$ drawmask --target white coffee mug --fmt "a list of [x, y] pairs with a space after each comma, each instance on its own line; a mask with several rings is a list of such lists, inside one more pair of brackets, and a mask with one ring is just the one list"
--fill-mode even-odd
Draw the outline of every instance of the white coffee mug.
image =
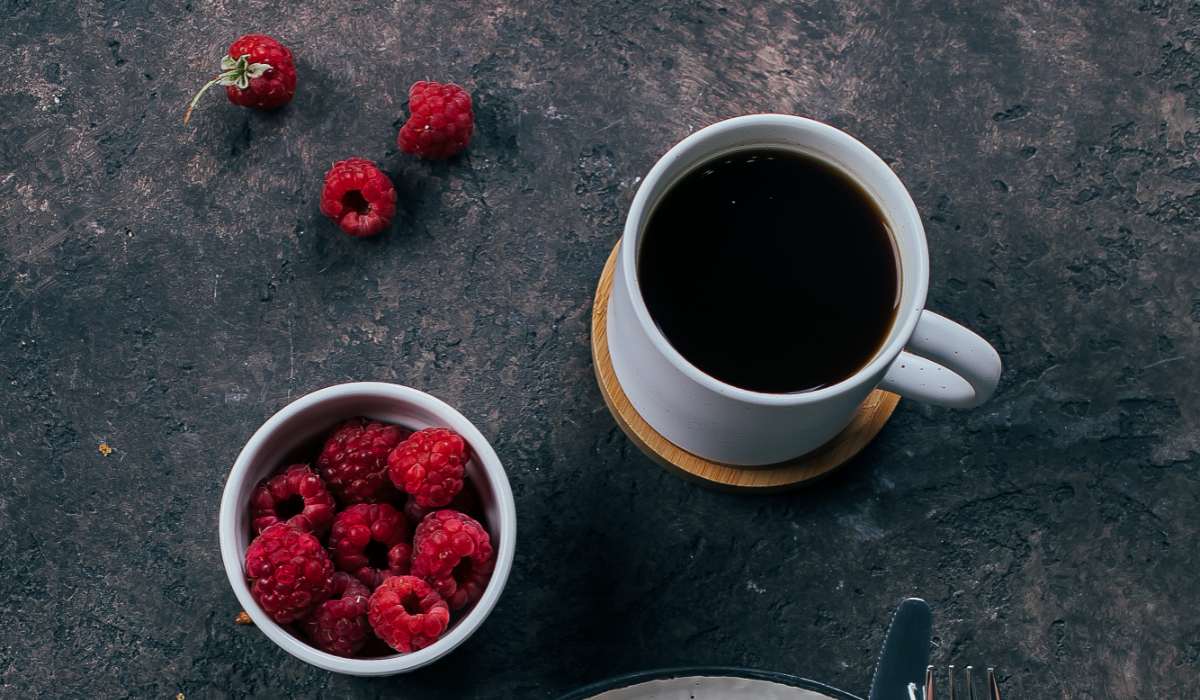
[[[875, 153], [853, 137], [829, 125], [797, 116], [767, 114], [736, 117], [704, 128], [675, 145], [655, 164], [638, 190], [625, 223], [608, 311], [607, 334], [613, 369], [633, 408], [662, 436], [684, 450], [713, 461], [746, 467], [775, 464], [803, 455], [826, 443], [848, 425], [856, 410], [876, 386], [912, 399], [949, 407], [973, 407], [987, 400], [996, 388], [1001, 370], [1000, 356], [985, 340], [963, 327], [924, 308], [929, 280], [927, 241], [915, 203], [896, 175]], [[760, 393], [725, 384], [700, 370], [674, 349], [651, 318], [640, 291], [636, 267], [640, 240], [656, 204], [673, 184], [698, 164], [722, 153], [750, 146], [777, 146], [815, 156], [847, 173], [869, 193], [885, 215], [898, 250], [901, 284], [899, 306], [889, 335], [875, 356], [852, 376], [836, 384], [809, 392], [782, 394]]]

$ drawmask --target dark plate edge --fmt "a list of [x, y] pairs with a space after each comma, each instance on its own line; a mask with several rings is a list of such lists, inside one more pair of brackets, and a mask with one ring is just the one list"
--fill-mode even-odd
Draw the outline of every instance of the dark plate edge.
[[616, 676], [582, 687], [562, 696], [557, 700], [584, 700], [600, 693], [623, 688], [649, 681], [695, 676], [720, 677], [733, 677], [769, 681], [797, 688], [821, 692], [839, 700], [862, 700], [862, 698], [818, 682], [784, 673], [734, 667], [710, 666], [712, 667], [678, 667], [638, 672]]

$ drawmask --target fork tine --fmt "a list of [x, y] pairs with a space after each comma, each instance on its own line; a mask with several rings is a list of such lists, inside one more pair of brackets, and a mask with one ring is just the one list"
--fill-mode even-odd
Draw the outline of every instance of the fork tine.
[[[1002, 700], [994, 667], [986, 667], [986, 684], [984, 700]], [[925, 681], [925, 700], [938, 700], [935, 696], [935, 678], [933, 666], [927, 666]], [[956, 700], [957, 690], [956, 665], [950, 664], [948, 668], [947, 693], [948, 700]], [[966, 700], [976, 700], [976, 691], [973, 678], [974, 672], [974, 666], [969, 664], [965, 668], [966, 690]]]
[[926, 670], [924, 690], [925, 700], [935, 700], [935, 686], [933, 666], [929, 665]]

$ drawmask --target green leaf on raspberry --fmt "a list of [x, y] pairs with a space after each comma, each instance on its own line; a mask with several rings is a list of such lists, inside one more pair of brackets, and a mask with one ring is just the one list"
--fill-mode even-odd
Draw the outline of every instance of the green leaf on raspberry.
[[243, 90], [247, 88], [251, 79], [261, 77], [272, 66], [264, 63], [248, 63], [248, 55], [243, 55], [235, 60], [228, 56], [224, 57], [222, 61], [223, 72], [218, 78], [219, 84], [226, 86], [235, 86]]

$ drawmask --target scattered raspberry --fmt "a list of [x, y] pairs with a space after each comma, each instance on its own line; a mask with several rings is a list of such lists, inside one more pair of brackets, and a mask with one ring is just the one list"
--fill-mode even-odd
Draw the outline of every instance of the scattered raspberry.
[[[449, 509], [458, 511], [478, 519], [483, 516], [483, 508], [476, 490], [468, 477], [464, 477], [464, 481], [462, 489], [445, 507]], [[435, 507], [423, 507], [417, 504], [411, 495], [406, 501], [404, 507], [404, 512], [410, 523], [415, 528], [430, 513], [441, 508]]]
[[246, 553], [245, 572], [251, 583], [251, 594], [271, 618], [280, 624], [287, 624], [304, 618], [330, 595], [332, 587], [333, 564], [315, 536], [285, 523], [279, 523], [264, 530], [250, 545]]
[[428, 515], [417, 528], [413, 544], [412, 575], [420, 577], [432, 584], [453, 610], [459, 610], [479, 600], [495, 566], [495, 554], [488, 534], [478, 521], [462, 513], [451, 510], [441, 510]]
[[247, 34], [235, 40], [221, 61], [221, 74], [203, 86], [190, 103], [184, 117], [184, 124], [188, 123], [191, 113], [202, 95], [213, 85], [225, 86], [228, 99], [235, 104], [265, 110], [278, 108], [290, 102], [294, 94], [296, 85], [296, 72], [291, 53], [287, 48], [270, 36], [259, 34]]
[[343, 656], [352, 656], [360, 650], [371, 635], [371, 631], [367, 618], [368, 605], [371, 593], [359, 580], [343, 572], [333, 574], [331, 598], [322, 603], [304, 623], [304, 628], [308, 638], [315, 646], [327, 652]]
[[397, 142], [402, 151], [429, 159], [442, 159], [451, 157], [465, 149], [473, 133], [474, 120], [470, 95], [458, 85], [421, 81], [414, 84], [409, 91], [409, 103], [410, 117], [399, 131]]
[[418, 650], [430, 645], [444, 632], [449, 623], [450, 613], [446, 603], [428, 583], [416, 577], [404, 575], [387, 578], [375, 591], [370, 598], [368, 615], [370, 623], [376, 634], [395, 650], [405, 653]]
[[356, 157], [336, 162], [326, 174], [320, 201], [320, 209], [323, 214], [335, 221], [346, 234], [356, 237], [368, 237], [378, 234], [388, 227], [396, 211], [396, 192], [388, 176], [370, 161]]
[[378, 502], [395, 493], [387, 472], [387, 456], [410, 433], [401, 427], [356, 418], [339, 425], [325, 443], [317, 460], [316, 465], [329, 488], [335, 493], [341, 503]]
[[337, 514], [332, 527], [329, 544], [333, 559], [338, 569], [354, 576], [373, 591], [388, 576], [408, 573], [411, 550], [407, 540], [408, 526], [404, 516], [392, 506], [385, 504], [356, 504]]
[[252, 526], [255, 532], [260, 532], [279, 522], [285, 522], [301, 529], [319, 534], [327, 529], [334, 516], [334, 500], [317, 474], [305, 464], [294, 464], [264, 480], [256, 487], [251, 496], [250, 503]]
[[469, 458], [466, 444], [458, 434], [446, 428], [429, 428], [414, 433], [398, 445], [388, 458], [389, 471], [392, 482], [399, 488], [412, 495], [416, 505], [425, 508], [446, 506], [461, 490], [463, 485], [465, 463]]

